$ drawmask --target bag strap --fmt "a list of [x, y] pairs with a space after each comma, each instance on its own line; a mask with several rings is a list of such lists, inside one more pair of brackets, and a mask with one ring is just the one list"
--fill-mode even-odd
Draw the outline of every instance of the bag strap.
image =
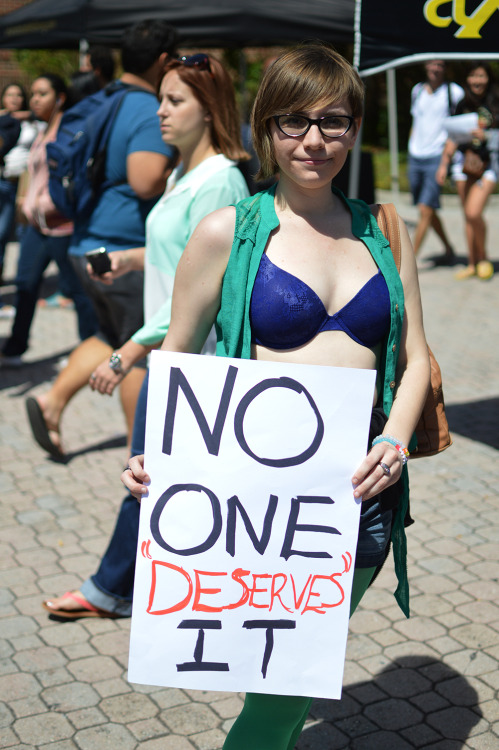
[[397, 211], [393, 203], [375, 204], [371, 206], [371, 211], [376, 219], [380, 230], [388, 241], [392, 252], [397, 269], [400, 273], [401, 261], [401, 241], [400, 230]]

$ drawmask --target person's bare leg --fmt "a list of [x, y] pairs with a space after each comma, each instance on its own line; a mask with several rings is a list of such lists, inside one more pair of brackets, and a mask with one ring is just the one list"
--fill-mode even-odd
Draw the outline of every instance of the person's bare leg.
[[419, 219], [413, 240], [414, 253], [417, 255], [428, 229], [431, 225], [435, 212], [433, 208], [424, 204], [418, 204], [419, 215]]
[[89, 378], [94, 369], [104, 360], [112, 354], [112, 347], [96, 337], [90, 337], [81, 343], [70, 355], [67, 365], [59, 374], [49, 391], [38, 396], [37, 399], [47, 426], [51, 433], [51, 439], [55, 444], [60, 445], [59, 427], [62, 413], [73, 396], [88, 383]]
[[460, 180], [456, 182], [457, 191], [461, 202], [463, 210], [465, 223], [465, 233], [468, 250], [468, 265], [456, 273], [455, 278], [459, 280], [467, 279], [475, 275], [476, 270], [474, 261], [473, 238], [473, 229], [467, 217], [467, 200], [471, 184], [469, 180], [464, 181]]
[[466, 199], [465, 210], [466, 220], [470, 228], [470, 259], [475, 265], [486, 259], [486, 251], [485, 247], [486, 237], [486, 226], [483, 214], [487, 201], [494, 189], [495, 183], [488, 180], [483, 180], [470, 186]]
[[129, 372], [120, 385], [120, 396], [127, 427], [127, 447], [130, 451], [131, 440], [135, 415], [135, 411], [138, 398], [144, 378], [146, 374], [146, 369], [135, 367]]
[[433, 213], [431, 224], [432, 227], [435, 232], [444, 245], [445, 255], [448, 258], [452, 258], [454, 255], [454, 251], [449, 241], [443, 225], [441, 221], [440, 217], [436, 209]]

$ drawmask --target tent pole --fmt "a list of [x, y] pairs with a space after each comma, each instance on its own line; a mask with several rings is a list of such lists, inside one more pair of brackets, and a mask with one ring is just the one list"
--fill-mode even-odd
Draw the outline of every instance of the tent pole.
[[387, 71], [386, 78], [387, 82], [388, 104], [389, 137], [390, 159], [391, 189], [397, 196], [400, 191], [399, 178], [398, 153], [399, 155], [398, 138], [397, 107], [396, 82], [396, 75], [395, 68], [391, 68]]
[[348, 190], [348, 197], [352, 199], [358, 198], [359, 194], [360, 175], [361, 163], [361, 152], [363, 128], [363, 121], [361, 124], [356, 142], [350, 154]]
[[88, 53], [89, 49], [89, 42], [85, 39], [80, 39], [79, 46], [79, 68], [82, 69], [85, 61], [85, 57]]

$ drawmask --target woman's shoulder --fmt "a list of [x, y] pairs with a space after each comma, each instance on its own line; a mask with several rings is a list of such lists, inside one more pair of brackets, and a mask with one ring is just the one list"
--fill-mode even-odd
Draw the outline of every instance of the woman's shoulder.
[[228, 206], [214, 210], [203, 218], [199, 223], [195, 233], [201, 233], [207, 242], [220, 241], [224, 244], [229, 237], [232, 243], [234, 233], [236, 217], [236, 210], [235, 206]]

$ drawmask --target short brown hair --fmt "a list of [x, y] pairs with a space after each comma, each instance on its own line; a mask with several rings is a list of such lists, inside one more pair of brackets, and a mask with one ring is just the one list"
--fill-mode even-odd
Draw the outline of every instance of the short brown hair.
[[234, 92], [234, 85], [228, 73], [220, 62], [211, 55], [207, 55], [209, 62], [209, 70], [196, 66], [190, 67], [183, 64], [182, 60], [172, 60], [165, 66], [165, 74], [175, 69], [182, 82], [189, 86], [200, 103], [209, 113], [211, 117], [211, 140], [214, 147], [228, 158], [235, 161], [244, 161], [249, 159], [249, 155], [243, 148], [241, 137], [241, 125]]
[[271, 117], [275, 115], [299, 112], [324, 104], [338, 101], [347, 98], [354, 118], [362, 117], [364, 100], [364, 85], [358, 74], [348, 61], [330, 47], [319, 42], [313, 42], [308, 44], [304, 44], [281, 55], [271, 64], [264, 75], [256, 97], [251, 117], [252, 137], [253, 145], [260, 162], [260, 170], [254, 179], [259, 180], [266, 179], [277, 173], [278, 167], [275, 159], [270, 130]]

